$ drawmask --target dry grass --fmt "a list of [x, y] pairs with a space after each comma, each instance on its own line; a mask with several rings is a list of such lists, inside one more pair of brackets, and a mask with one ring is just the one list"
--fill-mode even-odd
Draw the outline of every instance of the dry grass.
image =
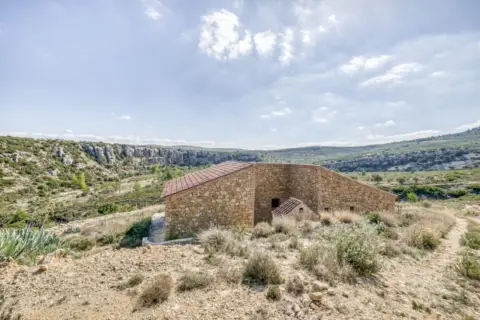
[[301, 249], [300, 254], [299, 261], [300, 259], [300, 264], [309, 270], [312, 270], [319, 261], [321, 250], [320, 246], [313, 244], [308, 247]]
[[279, 266], [275, 262], [266, 252], [254, 252], [249, 258], [245, 266], [243, 274], [243, 278], [245, 283], [250, 284], [259, 284], [263, 285], [268, 284], [281, 284], [283, 281], [280, 270]]
[[299, 229], [301, 230], [304, 235], [309, 234], [313, 232], [315, 228], [313, 222], [309, 220], [303, 220], [299, 225]]
[[248, 256], [248, 247], [241, 241], [241, 237], [235, 237], [234, 233], [228, 230], [219, 229], [219, 228], [214, 227], [207, 230], [201, 232], [198, 237], [199, 242], [204, 249], [206, 253], [211, 254], [217, 253], [219, 252], [228, 254], [232, 256]]
[[476, 252], [472, 250], [466, 250], [460, 254], [461, 256], [456, 263], [455, 268], [459, 274], [469, 279], [476, 280], [480, 280], [480, 258]]
[[332, 223], [332, 216], [330, 214], [326, 213], [322, 213], [320, 217], [320, 221], [322, 225], [327, 226], [331, 225]]
[[270, 285], [268, 288], [266, 295], [267, 299], [276, 301], [281, 299], [281, 291], [278, 285]]
[[406, 241], [408, 245], [422, 250], [435, 250], [440, 243], [440, 234], [433, 229], [425, 226], [419, 225], [413, 225], [407, 230], [406, 237]]
[[292, 249], [300, 249], [301, 247], [301, 242], [300, 244], [298, 236], [295, 235], [291, 237], [289, 241], [288, 247]]
[[335, 212], [334, 216], [338, 219], [337, 220], [343, 223], [348, 224], [361, 220], [361, 218], [359, 215], [346, 211], [337, 211], [339, 212]]
[[300, 277], [301, 276], [297, 274], [290, 278], [289, 278], [286, 284], [286, 290], [291, 293], [297, 296], [303, 293], [304, 293], [305, 289], [304, 280]]
[[181, 276], [178, 282], [177, 290], [181, 292], [200, 288], [204, 288], [210, 284], [213, 280], [213, 278], [204, 272], [189, 271]]
[[261, 222], [256, 225], [255, 226], [252, 231], [252, 237], [257, 238], [269, 237], [274, 231], [272, 227], [269, 223], [265, 222]]
[[296, 233], [297, 231], [297, 227], [296, 222], [294, 219], [287, 217], [274, 217], [272, 221], [272, 225], [276, 233], [283, 233], [288, 235], [292, 235]]
[[477, 223], [472, 221], [469, 221], [467, 229], [467, 232], [465, 232], [460, 241], [461, 245], [466, 246], [472, 249], [476, 250], [480, 249], [480, 224]]
[[238, 284], [240, 281], [242, 277], [242, 268], [238, 266], [230, 266], [226, 265], [226, 266], [221, 267], [218, 272], [218, 276], [226, 281], [226, 282], [234, 284]]
[[118, 286], [119, 289], [123, 289], [130, 288], [134, 287], [142, 283], [144, 279], [144, 276], [141, 274], [137, 273], [131, 277], [124, 283]]
[[168, 299], [170, 295], [173, 284], [173, 280], [169, 275], [163, 274], [158, 274], [152, 279], [151, 279], [141, 293], [138, 299], [137, 303], [139, 307], [149, 307], [155, 304], [160, 303]]

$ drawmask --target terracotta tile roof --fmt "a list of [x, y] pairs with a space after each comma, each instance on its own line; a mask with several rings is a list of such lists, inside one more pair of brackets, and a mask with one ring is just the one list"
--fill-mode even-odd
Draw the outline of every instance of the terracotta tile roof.
[[302, 204], [302, 201], [298, 199], [291, 197], [279, 206], [272, 211], [272, 215], [276, 216], [285, 215], [289, 214], [289, 213], [299, 205]]
[[166, 197], [174, 194], [197, 186], [202, 184], [244, 169], [253, 165], [253, 163], [243, 162], [227, 161], [219, 164], [208, 168], [192, 172], [187, 174], [182, 177], [172, 180], [167, 181], [164, 186], [162, 197]]

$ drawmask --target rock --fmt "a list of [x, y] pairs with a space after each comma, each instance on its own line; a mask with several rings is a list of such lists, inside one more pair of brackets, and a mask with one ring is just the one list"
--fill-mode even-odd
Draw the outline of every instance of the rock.
[[344, 291], [342, 292], [342, 296], [343, 296], [348, 298], [349, 296], [348, 292]]
[[318, 281], [314, 281], [312, 284], [312, 291], [325, 291], [329, 289], [329, 285], [325, 283]]
[[320, 292], [311, 292], [309, 295], [310, 299], [315, 302], [317, 302], [321, 301], [322, 297], [322, 293]]
[[37, 271], [37, 273], [41, 273], [47, 271], [48, 267], [47, 265], [40, 265]]
[[327, 291], [327, 294], [331, 296], [334, 296], [336, 293], [334, 289], [333, 288], [329, 288]]

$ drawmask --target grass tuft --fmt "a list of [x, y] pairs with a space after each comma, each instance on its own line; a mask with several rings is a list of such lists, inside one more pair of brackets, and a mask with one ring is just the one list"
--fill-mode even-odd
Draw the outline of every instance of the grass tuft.
[[207, 274], [202, 272], [197, 272], [189, 271], [180, 277], [178, 287], [177, 285], [177, 290], [181, 292], [185, 291], [189, 291], [195, 289], [207, 287], [213, 280], [213, 278]]
[[256, 238], [260, 238], [269, 237], [274, 231], [272, 227], [269, 223], [265, 222], [261, 222], [256, 225], [255, 226], [252, 231], [252, 237]]
[[272, 221], [272, 225], [276, 233], [283, 233], [288, 235], [292, 235], [296, 233], [297, 229], [296, 226], [296, 222], [295, 220], [288, 217], [274, 217]]
[[273, 259], [267, 253], [263, 252], [254, 252], [249, 258], [245, 266], [243, 274], [244, 283], [249, 284], [258, 284], [262, 285], [271, 284], [281, 284], [283, 281], [279, 268]]
[[152, 280], [151, 279], [145, 288], [144, 288], [139, 297], [137, 303], [139, 307], [149, 307], [167, 300], [170, 295], [173, 286], [173, 282], [172, 278], [168, 275], [164, 274], [160, 274], [155, 276]]

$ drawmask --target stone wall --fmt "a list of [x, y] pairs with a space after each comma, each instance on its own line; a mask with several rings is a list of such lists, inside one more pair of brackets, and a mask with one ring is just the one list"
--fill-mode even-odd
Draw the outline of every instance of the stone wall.
[[255, 175], [255, 204], [254, 223], [265, 221], [271, 221], [272, 217], [271, 210], [272, 212], [272, 199], [276, 198], [280, 199], [280, 205], [284, 201], [290, 198], [289, 181], [289, 164], [276, 164], [258, 163], [254, 165]]
[[252, 166], [212, 181], [205, 183], [194, 188], [188, 189], [172, 195], [165, 198], [165, 204], [167, 231], [170, 235], [181, 236], [187, 236], [214, 225], [229, 227], [253, 227], [253, 221], [254, 202], [255, 182], [255, 175], [254, 166]]
[[362, 183], [333, 171], [320, 167], [318, 169], [319, 180], [318, 199], [318, 205], [319, 211], [324, 211], [347, 210], [361, 213], [369, 211], [378, 210], [393, 211], [395, 208], [396, 195]]
[[318, 213], [318, 188], [322, 186], [320, 186], [318, 171], [319, 166], [307, 165], [291, 165], [290, 168], [288, 185], [290, 190], [290, 196], [299, 199], [305, 203], [309, 208]]

